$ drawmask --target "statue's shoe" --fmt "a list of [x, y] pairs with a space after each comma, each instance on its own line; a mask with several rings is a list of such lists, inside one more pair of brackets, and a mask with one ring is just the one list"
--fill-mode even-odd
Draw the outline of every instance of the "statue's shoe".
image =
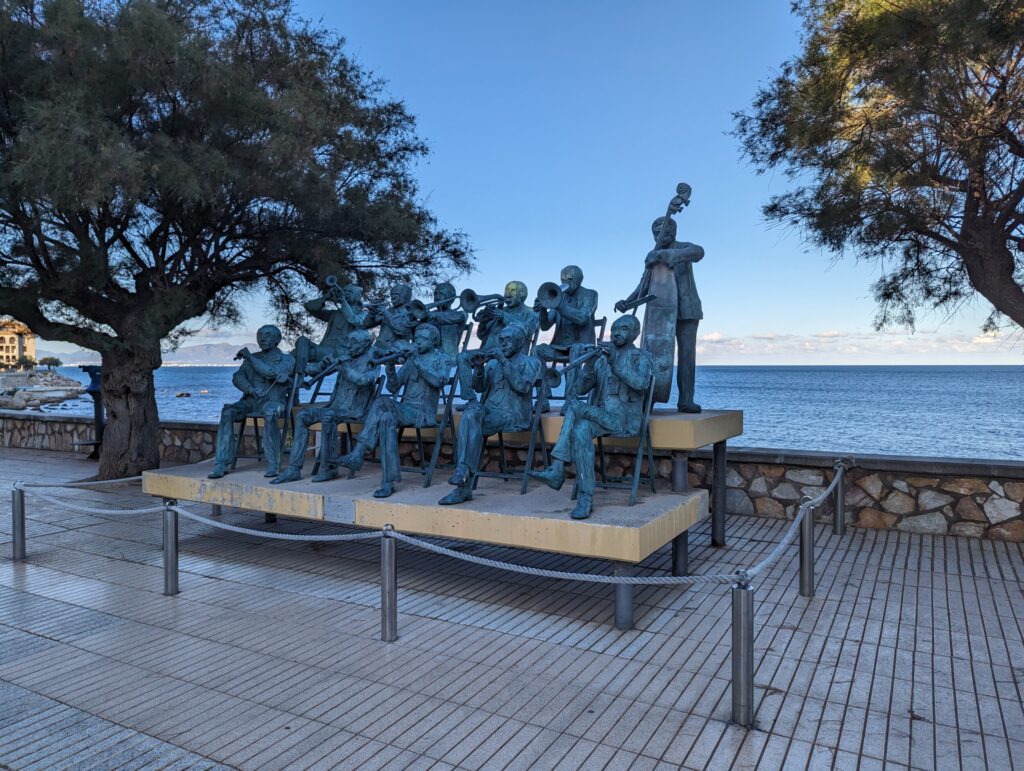
[[215, 465], [214, 467], [208, 475], [208, 478], [213, 479], [218, 479], [224, 477], [228, 472], [226, 466]]
[[471, 473], [468, 465], [461, 463], [456, 466], [455, 471], [448, 480], [448, 484], [456, 486], [461, 486], [467, 483]]
[[681, 404], [677, 405], [677, 411], [681, 413], [692, 414], [699, 414], [702, 410], [700, 406], [694, 403], [692, 404]]
[[564, 471], [559, 472], [556, 468], [550, 467], [542, 471], [532, 471], [528, 472], [530, 477], [540, 481], [556, 491], [561, 489], [566, 479]]
[[592, 512], [592, 500], [590, 496], [584, 495], [580, 495], [576, 506], [571, 513], [571, 518], [575, 520], [580, 520], [589, 518]]
[[271, 468], [266, 471], [263, 476], [266, 478], [275, 478], [279, 476], [280, 472], [278, 468]]
[[301, 477], [301, 472], [297, 469], [288, 468], [282, 473], [270, 481], [270, 484], [280, 484], [299, 480]]
[[363, 466], [363, 460], [362, 456], [355, 453], [350, 453], [340, 457], [336, 461], [338, 465], [349, 469], [353, 471], [358, 471]]
[[339, 474], [337, 468], [333, 468], [323, 469], [311, 478], [311, 482], [317, 483], [326, 482], [338, 478]]
[[384, 483], [380, 488], [374, 491], [373, 496], [376, 498], [383, 498], [390, 497], [394, 491], [394, 483]]
[[438, 505], [453, 505], [463, 503], [472, 500], [472, 492], [460, 486], [454, 488], [450, 493], [438, 501]]

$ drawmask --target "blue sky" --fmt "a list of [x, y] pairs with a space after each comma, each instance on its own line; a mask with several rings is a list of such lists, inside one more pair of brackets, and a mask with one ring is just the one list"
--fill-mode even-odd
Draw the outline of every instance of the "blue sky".
[[[914, 336], [897, 329], [875, 334], [870, 286], [879, 270], [850, 256], [837, 262], [804, 244], [799, 235], [764, 223], [759, 206], [785, 186], [782, 177], [758, 176], [740, 158], [731, 130], [731, 112], [747, 107], [756, 89], [797, 47], [797, 24], [785, 0], [698, 2], [611, 2], [567, 0], [500, 2], [398, 2], [394, 0], [296, 0], [297, 11], [344, 34], [351, 56], [387, 83], [387, 93], [406, 102], [433, 153], [417, 170], [423, 197], [445, 226], [465, 230], [476, 249], [477, 269], [471, 276], [454, 278], [457, 286], [495, 293], [512, 278], [525, 280], [532, 294], [541, 282], [556, 279], [563, 264], [581, 265], [587, 285], [599, 291], [602, 314], [634, 287], [651, 241], [649, 222], [662, 213], [679, 180], [693, 185], [693, 204], [679, 216], [679, 238], [703, 245], [707, 256], [695, 269], [705, 311], [699, 364], [812, 363], [1024, 363], [1024, 343], [1019, 335], [992, 339], [978, 334], [988, 306], [980, 300], [953, 317], [925, 314]], [[195, 342], [248, 341], [262, 319], [255, 312], [242, 329], [203, 333]]]

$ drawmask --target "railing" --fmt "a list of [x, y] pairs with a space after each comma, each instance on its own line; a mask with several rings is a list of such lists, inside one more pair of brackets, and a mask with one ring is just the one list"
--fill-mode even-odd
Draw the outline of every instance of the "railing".
[[[179, 516], [226, 531], [279, 540], [322, 542], [365, 541], [381, 539], [381, 639], [389, 643], [398, 639], [397, 565], [396, 554], [397, 541], [450, 558], [511, 572], [547, 578], [614, 585], [616, 596], [616, 627], [629, 629], [632, 625], [632, 592], [634, 586], [677, 586], [703, 584], [731, 585], [732, 604], [732, 720], [747, 728], [753, 724], [754, 704], [754, 598], [753, 579], [778, 559], [799, 535], [800, 572], [799, 593], [805, 597], [813, 597], [815, 588], [813, 512], [831, 496], [833, 500], [833, 533], [838, 536], [845, 535], [845, 477], [852, 460], [836, 460], [834, 480], [817, 497], [804, 499], [782, 538], [767, 556], [751, 567], [726, 574], [647, 576], [626, 575], [617, 570], [615, 576], [548, 570], [470, 555], [395, 530], [389, 525], [380, 530], [331, 534], [291, 534], [238, 526], [204, 516], [179, 506], [176, 500], [167, 499], [159, 506], [130, 510], [112, 510], [86, 506], [41, 492], [46, 489], [77, 488], [136, 481], [138, 477], [100, 482], [70, 483], [62, 485], [43, 485], [17, 482], [12, 491], [13, 560], [26, 560], [25, 491], [32, 488], [34, 495], [57, 505], [86, 513], [106, 515], [162, 513], [164, 595], [172, 596], [180, 593], [178, 540]], [[619, 618], [628, 606], [630, 619]], [[214, 506], [214, 515], [219, 514], [220, 506]]]

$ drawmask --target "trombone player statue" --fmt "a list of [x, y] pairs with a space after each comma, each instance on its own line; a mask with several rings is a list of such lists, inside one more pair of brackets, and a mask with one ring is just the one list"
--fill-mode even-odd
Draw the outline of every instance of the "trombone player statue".
[[438, 328], [441, 339], [441, 348], [451, 357], [457, 357], [468, 317], [466, 310], [452, 308], [457, 296], [454, 286], [448, 282], [441, 282], [434, 287], [434, 301], [428, 305], [413, 299], [411, 306], [414, 317], [420, 323], [428, 323]]
[[[543, 284], [538, 291], [538, 297], [534, 307], [539, 313], [539, 328], [545, 331], [555, 326], [551, 343], [536, 346], [536, 355], [544, 362], [568, 361], [579, 353], [581, 345], [593, 345], [595, 341], [594, 321], [598, 303], [598, 292], [582, 287], [583, 273], [578, 266], [570, 265], [563, 268], [560, 274], [561, 286], [550, 283]], [[567, 396], [575, 387], [575, 369], [565, 372], [565, 388]], [[546, 388], [544, 399], [545, 406], [548, 393]]]
[[[296, 371], [301, 375], [305, 375], [307, 365], [337, 354], [346, 344], [350, 331], [366, 327], [367, 314], [363, 307], [362, 289], [357, 285], [351, 284], [342, 287], [335, 276], [327, 276], [325, 282], [327, 289], [322, 295], [305, 302], [304, 307], [314, 318], [327, 323], [327, 328], [319, 345], [306, 336], [299, 336], [293, 354], [296, 360]], [[332, 302], [336, 307], [331, 309], [326, 306]]]
[[335, 462], [337, 455], [338, 426], [341, 422], [360, 422], [366, 413], [374, 391], [374, 385], [381, 367], [372, 361], [371, 336], [366, 329], [357, 329], [350, 333], [346, 349], [337, 356], [328, 356], [321, 362], [322, 370], [315, 375], [319, 380], [336, 371], [337, 379], [329, 402], [324, 407], [310, 406], [302, 408], [296, 416], [294, 434], [288, 468], [269, 483], [278, 484], [300, 480], [310, 426], [321, 424], [321, 443], [319, 452], [320, 468], [311, 481], [322, 482], [337, 478], [338, 472]]
[[[440, 336], [436, 327], [424, 324], [416, 328], [413, 343], [413, 351], [378, 352], [374, 362], [386, 364], [387, 386], [389, 392], [395, 394], [404, 386], [402, 400], [382, 394], [373, 401], [364, 421], [364, 425], [351, 452], [337, 460], [337, 464], [355, 471], [361, 468], [367, 453], [379, 444], [382, 473], [381, 486], [372, 494], [378, 498], [389, 497], [394, 491], [395, 483], [401, 479], [400, 459], [398, 447], [398, 429], [402, 427], [427, 427], [436, 425], [439, 398], [442, 388], [449, 378], [454, 361], [439, 347]], [[396, 371], [395, 362], [404, 358], [404, 365]]]
[[475, 473], [479, 468], [485, 437], [498, 432], [528, 431], [532, 417], [532, 391], [541, 371], [541, 363], [537, 358], [524, 352], [528, 341], [526, 330], [521, 324], [514, 323], [505, 327], [498, 335], [498, 351], [474, 351], [471, 360], [473, 370], [472, 387], [483, 394], [482, 402], [475, 399], [468, 403], [457, 428], [456, 447], [456, 468], [449, 481], [455, 488], [439, 501], [440, 505], [457, 504], [472, 500], [472, 490]]
[[[606, 344], [593, 347], [569, 363], [566, 368], [583, 367], [577, 382], [577, 392], [567, 394], [566, 413], [558, 439], [551, 452], [552, 464], [543, 471], [532, 471], [528, 473], [557, 491], [562, 487], [566, 478], [565, 465], [570, 462], [575, 465], [578, 488], [577, 503], [571, 514], [573, 519], [587, 519], [592, 512], [594, 491], [596, 486], [594, 439], [600, 436], [633, 436], [639, 433], [642, 422], [645, 395], [653, 376], [653, 361], [649, 353], [636, 347], [634, 343], [640, 332], [640, 324], [635, 316], [620, 316], [612, 325], [610, 346]], [[580, 401], [577, 395], [592, 394], [587, 402]]]
[[282, 447], [282, 432], [278, 421], [285, 413], [290, 393], [290, 385], [296, 365], [293, 357], [278, 349], [282, 336], [277, 326], [266, 325], [257, 330], [257, 341], [260, 351], [254, 354], [246, 348], [241, 349], [235, 357], [244, 361], [232, 378], [232, 382], [242, 393], [242, 400], [223, 406], [216, 438], [215, 464], [208, 477], [216, 480], [227, 474], [236, 457], [237, 441], [234, 431], [234, 423], [251, 416], [264, 419], [263, 449], [267, 462], [266, 478], [278, 476]]
[[615, 303], [616, 311], [622, 313], [646, 303], [642, 346], [654, 355], [656, 374], [655, 402], [667, 402], [670, 396], [673, 355], [673, 331], [678, 351], [677, 380], [678, 394], [677, 411], [684, 413], [698, 413], [702, 410], [695, 400], [695, 364], [697, 329], [703, 315], [701, 302], [695, 284], [692, 265], [704, 258], [704, 248], [693, 243], [676, 241], [676, 222], [671, 218], [689, 204], [691, 192], [690, 185], [680, 182], [665, 214], [651, 224], [655, 247], [646, 255], [644, 272], [636, 290], [624, 300]]

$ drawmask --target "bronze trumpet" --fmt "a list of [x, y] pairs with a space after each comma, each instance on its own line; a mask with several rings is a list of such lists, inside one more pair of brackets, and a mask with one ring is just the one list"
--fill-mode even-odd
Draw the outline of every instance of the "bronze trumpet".
[[460, 309], [471, 315], [474, 320], [479, 321], [479, 313], [489, 308], [502, 308], [504, 305], [504, 296], [500, 294], [479, 295], [471, 289], [467, 288], [460, 293], [459, 298]]
[[534, 307], [538, 310], [542, 308], [550, 311], [558, 308], [561, 304], [564, 298], [564, 293], [569, 287], [568, 283], [559, 285], [552, 282], [545, 282], [539, 287]]

